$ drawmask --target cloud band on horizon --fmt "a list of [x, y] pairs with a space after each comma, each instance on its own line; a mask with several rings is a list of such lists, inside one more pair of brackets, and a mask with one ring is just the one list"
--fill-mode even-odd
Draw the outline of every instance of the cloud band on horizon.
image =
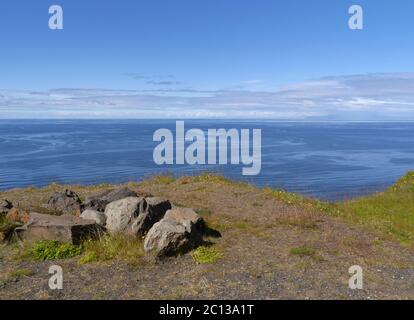
[[414, 73], [378, 73], [374, 74], [325, 77], [320, 79], [291, 84], [272, 91], [236, 90], [214, 90], [210, 91], [187, 88], [177, 89], [132, 90], [71, 88], [67, 89], [53, 89], [42, 92], [0, 90], [0, 119], [21, 118], [109, 118], [113, 119], [150, 118], [164, 119], [173, 118], [210, 118], [300, 120], [347, 120], [370, 121], [414, 120]]

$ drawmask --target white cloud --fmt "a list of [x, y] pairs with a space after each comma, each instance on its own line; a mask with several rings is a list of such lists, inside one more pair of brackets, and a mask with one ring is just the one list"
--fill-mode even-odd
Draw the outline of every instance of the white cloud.
[[226, 90], [206, 91], [190, 89], [130, 90], [87, 89], [83, 88], [55, 89], [44, 92], [12, 91], [0, 90], [0, 118], [256, 118], [292, 120], [414, 120], [414, 73], [396, 73], [392, 74], [374, 74], [334, 77], [330, 77], [288, 85], [271, 91], [237, 90]]

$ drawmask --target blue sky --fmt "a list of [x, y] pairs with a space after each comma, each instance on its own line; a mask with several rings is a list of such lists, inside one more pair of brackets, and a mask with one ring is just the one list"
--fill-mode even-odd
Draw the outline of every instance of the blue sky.
[[[205, 118], [265, 118], [301, 120], [414, 120], [414, 2], [410, 0], [391, 1], [304, 0], [122, 0], [118, 1], [76, 0], [23, 0], [19, 1], [3, 0], [0, 6], [0, 118]], [[348, 7], [359, 3], [364, 9], [364, 31], [351, 31], [348, 27]], [[64, 31], [48, 30], [49, 5], [60, 4], [64, 11]]]

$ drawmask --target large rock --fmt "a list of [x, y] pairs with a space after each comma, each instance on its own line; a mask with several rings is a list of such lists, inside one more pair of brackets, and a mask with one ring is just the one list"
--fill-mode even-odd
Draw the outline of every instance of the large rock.
[[205, 221], [191, 209], [187, 208], [176, 208], [167, 211], [163, 219], [152, 226], [144, 240], [144, 250], [148, 253], [150, 253], [157, 257], [169, 256], [187, 252], [187, 251], [200, 245], [203, 241], [203, 233], [205, 229]]
[[107, 205], [105, 211], [105, 215], [107, 219], [106, 224], [107, 230], [111, 233], [132, 233], [131, 227], [133, 223], [138, 217], [140, 214], [146, 212], [147, 204], [144, 198], [132, 197], [127, 198], [112, 202]]
[[123, 187], [124, 188], [119, 188], [111, 191], [109, 190], [103, 192], [86, 198], [83, 206], [83, 210], [92, 209], [97, 211], [104, 212], [108, 204], [115, 201], [130, 197], [137, 197], [137, 193], [127, 188]]
[[193, 209], [187, 208], [173, 208], [175, 209], [168, 210], [165, 215], [165, 218], [173, 220], [183, 225], [190, 231], [192, 224], [200, 234], [204, 234], [206, 226], [204, 219], [197, 214]]
[[83, 211], [81, 215], [79, 216], [83, 219], [88, 220], [92, 220], [96, 222], [99, 225], [103, 227], [106, 225], [106, 217], [104, 213], [94, 210], [89, 209], [84, 211]]
[[106, 227], [111, 233], [121, 232], [131, 234], [135, 236], [142, 236], [146, 234], [154, 224], [164, 217], [165, 213], [172, 207], [169, 201], [161, 198], [157, 198], [153, 197], [149, 198], [144, 198], [130, 197], [113, 202], [112, 202], [106, 206], [105, 214], [107, 218]]
[[151, 228], [154, 224], [162, 219], [165, 215], [168, 210], [171, 209], [171, 203], [167, 200], [162, 198], [154, 197], [145, 198], [146, 202], [146, 206], [143, 212], [140, 212], [137, 218], [132, 221], [131, 230], [134, 235], [141, 236], [145, 235]]
[[45, 240], [53, 240], [75, 244], [79, 244], [83, 240], [89, 238], [94, 238], [100, 236], [102, 232], [101, 228], [93, 220], [86, 220], [70, 215], [55, 216], [51, 215], [34, 213], [30, 213], [30, 219], [28, 223], [22, 227], [17, 229], [16, 230], [21, 238], [30, 242]]
[[0, 214], [6, 214], [13, 208], [13, 204], [9, 201], [5, 199], [0, 201]]
[[191, 247], [191, 237], [185, 226], [171, 219], [163, 219], [152, 227], [148, 233], [144, 241], [144, 248], [145, 252], [150, 253], [157, 257], [171, 256], [188, 251]]
[[65, 190], [65, 192], [57, 192], [52, 195], [49, 199], [47, 203], [44, 207], [53, 210], [57, 213], [63, 214], [67, 214], [80, 213], [81, 207], [81, 201], [78, 195], [74, 192], [70, 190]]

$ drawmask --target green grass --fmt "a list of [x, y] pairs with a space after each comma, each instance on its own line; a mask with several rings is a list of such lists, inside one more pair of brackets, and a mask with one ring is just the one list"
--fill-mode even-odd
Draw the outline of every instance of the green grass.
[[7, 233], [11, 228], [11, 224], [7, 221], [6, 216], [5, 214], [0, 214], [0, 232]]
[[202, 208], [204, 209], [200, 209], [196, 210], [197, 214], [198, 214], [203, 217], [204, 217], [208, 216], [212, 214], [211, 210], [206, 208]]
[[248, 187], [251, 186], [247, 183], [242, 181], [234, 181], [227, 178], [222, 175], [210, 172], [206, 171], [208, 172], [203, 172], [200, 174], [196, 176], [187, 176], [186, 178], [190, 181], [194, 183], [198, 183], [213, 184], [224, 186], [244, 187]]
[[117, 235], [104, 235], [101, 239], [97, 240], [92, 239], [85, 241], [80, 245], [74, 245], [66, 243], [61, 243], [57, 241], [40, 241], [33, 244], [24, 242], [18, 248], [15, 257], [18, 261], [32, 260], [41, 261], [67, 259], [79, 256], [78, 263], [83, 264], [113, 260], [124, 261], [131, 264], [135, 264], [143, 262], [140, 258], [144, 256], [143, 244], [141, 240], [127, 235], [119, 234]]
[[29, 249], [29, 253], [32, 258], [38, 261], [56, 260], [72, 258], [81, 254], [83, 250], [82, 246], [78, 246], [66, 243], [61, 243], [57, 241], [52, 241], [47, 240], [43, 241], [37, 242]]
[[249, 224], [246, 222], [240, 221], [242, 222], [238, 222], [233, 225], [238, 229], [245, 230], [249, 228]]
[[20, 269], [19, 269], [9, 272], [4, 272], [0, 273], [0, 285], [3, 285], [11, 281], [20, 280], [20, 278], [25, 277], [29, 277], [35, 274], [34, 273], [32, 270], [31, 270], [24, 268]]
[[373, 195], [352, 200], [344, 201], [338, 204], [339, 211], [339, 215], [343, 217], [349, 221], [370, 226], [374, 229], [382, 232], [397, 238], [402, 242], [409, 244], [413, 242], [414, 238], [414, 172], [410, 172], [384, 192]]
[[4, 237], [4, 238], [5, 239], [0, 238], [0, 243], [4, 240], [6, 241], [10, 239], [12, 235], [14, 230], [21, 225], [20, 223], [12, 222], [8, 221], [5, 214], [0, 214], [0, 234], [1, 232]]
[[204, 172], [199, 175], [191, 177], [190, 178], [193, 182], [200, 183], [200, 182], [209, 183], [225, 184], [229, 184], [233, 183], [232, 181], [220, 175], [207, 172]]
[[299, 194], [287, 192], [287, 191], [277, 189], [277, 190], [270, 188], [265, 188], [264, 191], [267, 194], [273, 197], [277, 200], [287, 204], [293, 205], [294, 204], [303, 204], [307, 199]]
[[296, 247], [291, 249], [290, 252], [291, 255], [295, 255], [303, 257], [306, 256], [314, 256], [315, 252], [316, 252], [315, 249], [308, 247], [304, 246], [302, 247]]
[[83, 243], [84, 252], [83, 256], [79, 260], [79, 264], [85, 264], [95, 262], [113, 260], [120, 260], [125, 261], [128, 263], [135, 264], [140, 262], [140, 257], [144, 256], [144, 251], [142, 241], [134, 237], [121, 234], [116, 235], [105, 235], [99, 240], [89, 240]]
[[172, 174], [165, 174], [163, 175], [159, 175], [152, 177], [151, 182], [155, 183], [156, 184], [167, 184], [167, 185], [172, 183], [175, 182], [176, 179], [175, 178]]
[[16, 278], [18, 279], [22, 277], [27, 276], [27, 277], [33, 275], [34, 273], [33, 271], [25, 268], [21, 269], [19, 269], [14, 271], [10, 273], [9, 272], [9, 277], [12, 278]]
[[222, 253], [220, 252], [215, 248], [202, 246], [203, 247], [199, 247], [192, 252], [191, 255], [194, 260], [198, 263], [203, 264], [210, 264], [215, 263], [222, 258]]
[[280, 190], [275, 190], [267, 187], [263, 190], [266, 194], [273, 197], [279, 201], [289, 205], [295, 205], [314, 210], [328, 216], [341, 217], [347, 222], [366, 226], [382, 234], [398, 239], [403, 244], [414, 244], [414, 172], [409, 172], [392, 186], [384, 192], [371, 195], [351, 200], [347, 200], [336, 203], [331, 203], [314, 199], [307, 198], [301, 195]]
[[82, 264], [87, 264], [99, 261], [99, 256], [95, 253], [97, 252], [91, 251], [89, 251], [85, 253], [78, 261], [79, 264], [84, 265]]

